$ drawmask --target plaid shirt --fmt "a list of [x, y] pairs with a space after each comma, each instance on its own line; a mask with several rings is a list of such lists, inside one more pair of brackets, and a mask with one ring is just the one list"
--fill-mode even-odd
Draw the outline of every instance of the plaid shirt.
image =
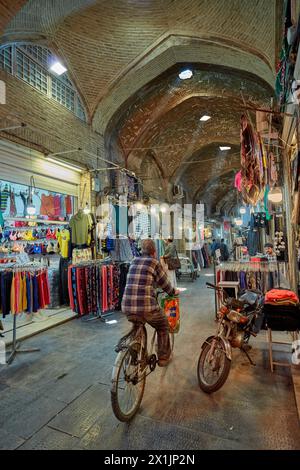
[[170, 295], [173, 295], [175, 291], [170, 283], [166, 274], [160, 265], [159, 261], [149, 256], [142, 256], [133, 260], [128, 273], [126, 285], [122, 303], [122, 312], [128, 315], [142, 315], [146, 313], [152, 313], [160, 311], [156, 296], [156, 287], [159, 287]]
[[277, 262], [277, 258], [276, 254], [270, 255], [271, 254], [267, 254], [268, 262]]

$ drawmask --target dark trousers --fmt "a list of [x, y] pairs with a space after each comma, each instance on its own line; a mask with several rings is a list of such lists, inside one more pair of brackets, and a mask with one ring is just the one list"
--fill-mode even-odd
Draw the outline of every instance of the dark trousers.
[[168, 359], [171, 353], [169, 334], [169, 324], [166, 316], [161, 310], [156, 312], [149, 313], [147, 314], [143, 314], [143, 316], [135, 315], [128, 315], [128, 320], [132, 322], [137, 321], [144, 321], [154, 328], [157, 332], [158, 354], [158, 359]]

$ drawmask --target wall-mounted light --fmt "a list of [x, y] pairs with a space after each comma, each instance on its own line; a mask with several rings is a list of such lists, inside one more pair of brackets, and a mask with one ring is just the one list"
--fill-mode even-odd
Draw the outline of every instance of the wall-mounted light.
[[28, 204], [26, 210], [28, 215], [32, 216], [36, 214], [36, 207], [33, 203], [29, 203], [31, 204]]
[[57, 75], [61, 75], [67, 71], [67, 69], [58, 61], [57, 61], [51, 65], [50, 70], [57, 74]]
[[211, 116], [207, 115], [203, 115], [200, 119], [200, 121], [206, 122], [207, 121], [211, 119]]
[[190, 79], [193, 75], [193, 71], [189, 69], [184, 69], [186, 70], [182, 70], [179, 74], [179, 78], [182, 80]]
[[84, 171], [84, 168], [72, 163], [68, 163], [59, 159], [49, 156], [46, 156], [45, 159], [50, 162], [57, 164], [64, 167], [75, 171], [80, 172]]
[[84, 209], [83, 208], [83, 212], [86, 214], [89, 214], [91, 211], [89, 207], [88, 202], [86, 202], [86, 205]]
[[222, 151], [230, 150], [232, 148], [229, 146], [219, 146], [219, 149]]
[[268, 194], [268, 200], [273, 203], [281, 203], [283, 199], [282, 191], [281, 188], [277, 187], [274, 187]]

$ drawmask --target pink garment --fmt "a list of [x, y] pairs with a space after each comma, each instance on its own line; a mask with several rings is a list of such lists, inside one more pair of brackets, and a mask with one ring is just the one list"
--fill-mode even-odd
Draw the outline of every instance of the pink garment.
[[235, 181], [234, 185], [240, 193], [242, 190], [242, 180], [241, 169], [235, 176]]

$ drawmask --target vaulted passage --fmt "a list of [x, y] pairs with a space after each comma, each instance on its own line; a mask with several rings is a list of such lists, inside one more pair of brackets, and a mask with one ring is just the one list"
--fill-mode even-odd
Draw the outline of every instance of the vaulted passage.
[[109, 459], [114, 458], [111, 449], [149, 451], [254, 450], [299, 450], [300, 389], [299, 354], [300, 309], [300, 146], [299, 142], [300, 62], [300, 0], [0, 0], [0, 449], [104, 450]]

